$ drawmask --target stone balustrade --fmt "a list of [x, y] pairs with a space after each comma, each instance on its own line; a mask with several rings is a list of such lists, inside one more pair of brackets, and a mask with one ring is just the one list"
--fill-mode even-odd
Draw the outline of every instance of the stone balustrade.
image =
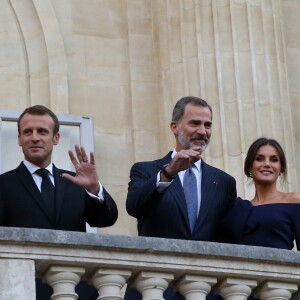
[[292, 297], [299, 300], [300, 266], [300, 252], [266, 248], [203, 242], [111, 235], [46, 230], [0, 227], [0, 300], [11, 300], [15, 299], [30, 300], [35, 300], [35, 277], [41, 278], [53, 288], [52, 300], [73, 300], [78, 298], [74, 288], [80, 280], [85, 280], [98, 289], [99, 293], [98, 300], [122, 300], [126, 284], [136, 287], [142, 294], [144, 300], [156, 300], [163, 299], [163, 292], [170, 284], [184, 295], [186, 300], [204, 300], [207, 294], [211, 291], [220, 295], [227, 300], [244, 300], [253, 292], [254, 296], [264, 300], [286, 300]]

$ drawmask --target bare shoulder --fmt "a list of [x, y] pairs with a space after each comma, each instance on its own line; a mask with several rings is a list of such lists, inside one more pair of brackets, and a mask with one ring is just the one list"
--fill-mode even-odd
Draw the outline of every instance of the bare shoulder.
[[292, 192], [288, 192], [290, 193], [285, 193], [286, 202], [291, 203], [299, 203], [300, 205], [300, 193]]

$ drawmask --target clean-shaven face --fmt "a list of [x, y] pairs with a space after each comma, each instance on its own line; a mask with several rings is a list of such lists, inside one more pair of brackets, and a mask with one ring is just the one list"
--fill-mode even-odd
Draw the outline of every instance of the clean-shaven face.
[[52, 118], [47, 114], [43, 115], [37, 115], [25, 114], [20, 122], [20, 132], [18, 138], [18, 142], [21, 147], [24, 154], [25, 159], [34, 164], [41, 167], [45, 167], [49, 165], [51, 161], [52, 150], [54, 145], [58, 144], [59, 140], [59, 132], [53, 135], [54, 127], [54, 122]]
[[251, 168], [252, 177], [255, 182], [274, 183], [277, 181], [278, 177], [281, 173], [281, 164], [279, 155], [277, 151], [273, 146], [269, 145], [264, 145], [259, 148], [256, 155]]

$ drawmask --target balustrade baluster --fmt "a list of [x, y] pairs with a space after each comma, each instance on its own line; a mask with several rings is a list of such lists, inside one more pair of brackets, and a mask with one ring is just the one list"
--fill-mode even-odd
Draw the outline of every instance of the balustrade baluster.
[[163, 300], [163, 294], [167, 287], [168, 287], [170, 280], [171, 282], [174, 278], [173, 274], [160, 272], [153, 272], [143, 271], [138, 274], [132, 285], [137, 288], [142, 295], [142, 300]]
[[217, 283], [217, 279], [213, 277], [205, 276], [192, 275], [186, 274], [188, 275], [185, 275], [177, 282], [176, 287], [185, 298], [187, 300], [205, 300], [207, 295], [210, 291], [212, 286]]
[[220, 295], [223, 299], [228, 300], [245, 300], [249, 297], [252, 292], [253, 288], [257, 287], [257, 283], [255, 280], [243, 279], [231, 278], [227, 278], [223, 280], [214, 288], [214, 292]]
[[298, 287], [296, 283], [279, 282], [269, 281], [268, 281], [263, 284], [254, 290], [254, 296], [255, 298], [259, 298], [262, 300], [289, 300], [291, 297], [292, 293], [293, 293], [298, 290]]
[[75, 292], [75, 286], [79, 283], [81, 276], [85, 273], [85, 269], [81, 267], [57, 266], [50, 267], [45, 276], [46, 281], [53, 289], [53, 293], [50, 300], [77, 300], [79, 296]]
[[126, 281], [130, 276], [131, 272], [126, 270], [104, 269], [99, 269], [91, 276], [91, 281], [96, 288], [99, 292], [99, 296], [96, 300], [119, 300], [123, 299], [123, 295], [121, 295], [121, 288], [125, 285]]

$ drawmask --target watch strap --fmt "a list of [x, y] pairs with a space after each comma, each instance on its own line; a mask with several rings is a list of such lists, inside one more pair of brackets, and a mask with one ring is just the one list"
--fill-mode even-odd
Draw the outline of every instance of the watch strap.
[[166, 171], [166, 167], [170, 164], [165, 164], [161, 169], [162, 174], [167, 178], [171, 180], [172, 180], [176, 177], [171, 175]]

